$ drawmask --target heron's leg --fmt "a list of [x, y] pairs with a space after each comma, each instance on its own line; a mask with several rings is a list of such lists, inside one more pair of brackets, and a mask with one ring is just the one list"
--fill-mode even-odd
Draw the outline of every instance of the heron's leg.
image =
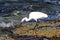
[[36, 23], [33, 29], [29, 29], [32, 30], [36, 29], [37, 25], [38, 27], [38, 22], [36, 20]]
[[38, 23], [37, 21], [35, 26], [34, 28], [35, 30], [38, 25]]

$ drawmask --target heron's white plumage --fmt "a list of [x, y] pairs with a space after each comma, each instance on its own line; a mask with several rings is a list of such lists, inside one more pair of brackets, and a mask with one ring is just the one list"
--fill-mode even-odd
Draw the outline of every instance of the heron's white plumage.
[[25, 21], [31, 21], [29, 20], [34, 19], [36, 22], [38, 18], [39, 19], [47, 18], [49, 16], [47, 14], [40, 12], [30, 12], [29, 17], [30, 18], [24, 17], [21, 21], [22, 23], [25, 19]]

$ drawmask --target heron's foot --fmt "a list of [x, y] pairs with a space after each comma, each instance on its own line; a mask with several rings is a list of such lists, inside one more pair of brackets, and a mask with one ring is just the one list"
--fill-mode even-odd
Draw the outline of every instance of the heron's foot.
[[34, 28], [28, 30], [33, 30], [37, 29], [36, 25]]
[[35, 30], [35, 28], [31, 29], [28, 30]]

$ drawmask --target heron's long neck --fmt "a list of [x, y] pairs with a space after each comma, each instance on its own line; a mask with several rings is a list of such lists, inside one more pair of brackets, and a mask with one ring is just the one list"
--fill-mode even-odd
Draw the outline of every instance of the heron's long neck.
[[27, 18], [26, 21], [30, 21], [31, 19], [32, 18]]

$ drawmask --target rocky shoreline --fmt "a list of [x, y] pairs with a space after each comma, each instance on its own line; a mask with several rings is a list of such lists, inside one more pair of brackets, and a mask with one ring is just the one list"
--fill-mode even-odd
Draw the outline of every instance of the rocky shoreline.
[[[10, 32], [8, 33], [8, 32], [6, 32], [7, 34], [5, 34], [5, 37], [3, 33], [3, 36], [1, 36], [0, 38], [2, 40], [4, 39], [4, 40], [45, 40], [46, 38], [47, 40], [60, 40], [60, 26], [59, 25], [60, 25], [60, 20], [50, 21], [50, 22], [48, 21], [48, 22], [44, 22], [44, 23], [38, 23], [38, 26], [36, 26], [36, 24], [33, 23], [32, 24], [28, 24], [28, 25], [22, 24], [15, 26], [15, 28], [11, 29], [12, 32], [14, 33], [9, 34]], [[53, 27], [53, 25], [58, 25], [59, 26]], [[34, 27], [36, 26], [36, 28], [33, 30]], [[51, 28], [50, 26], [52, 26]], [[3, 32], [4, 33], [4, 32]]]

